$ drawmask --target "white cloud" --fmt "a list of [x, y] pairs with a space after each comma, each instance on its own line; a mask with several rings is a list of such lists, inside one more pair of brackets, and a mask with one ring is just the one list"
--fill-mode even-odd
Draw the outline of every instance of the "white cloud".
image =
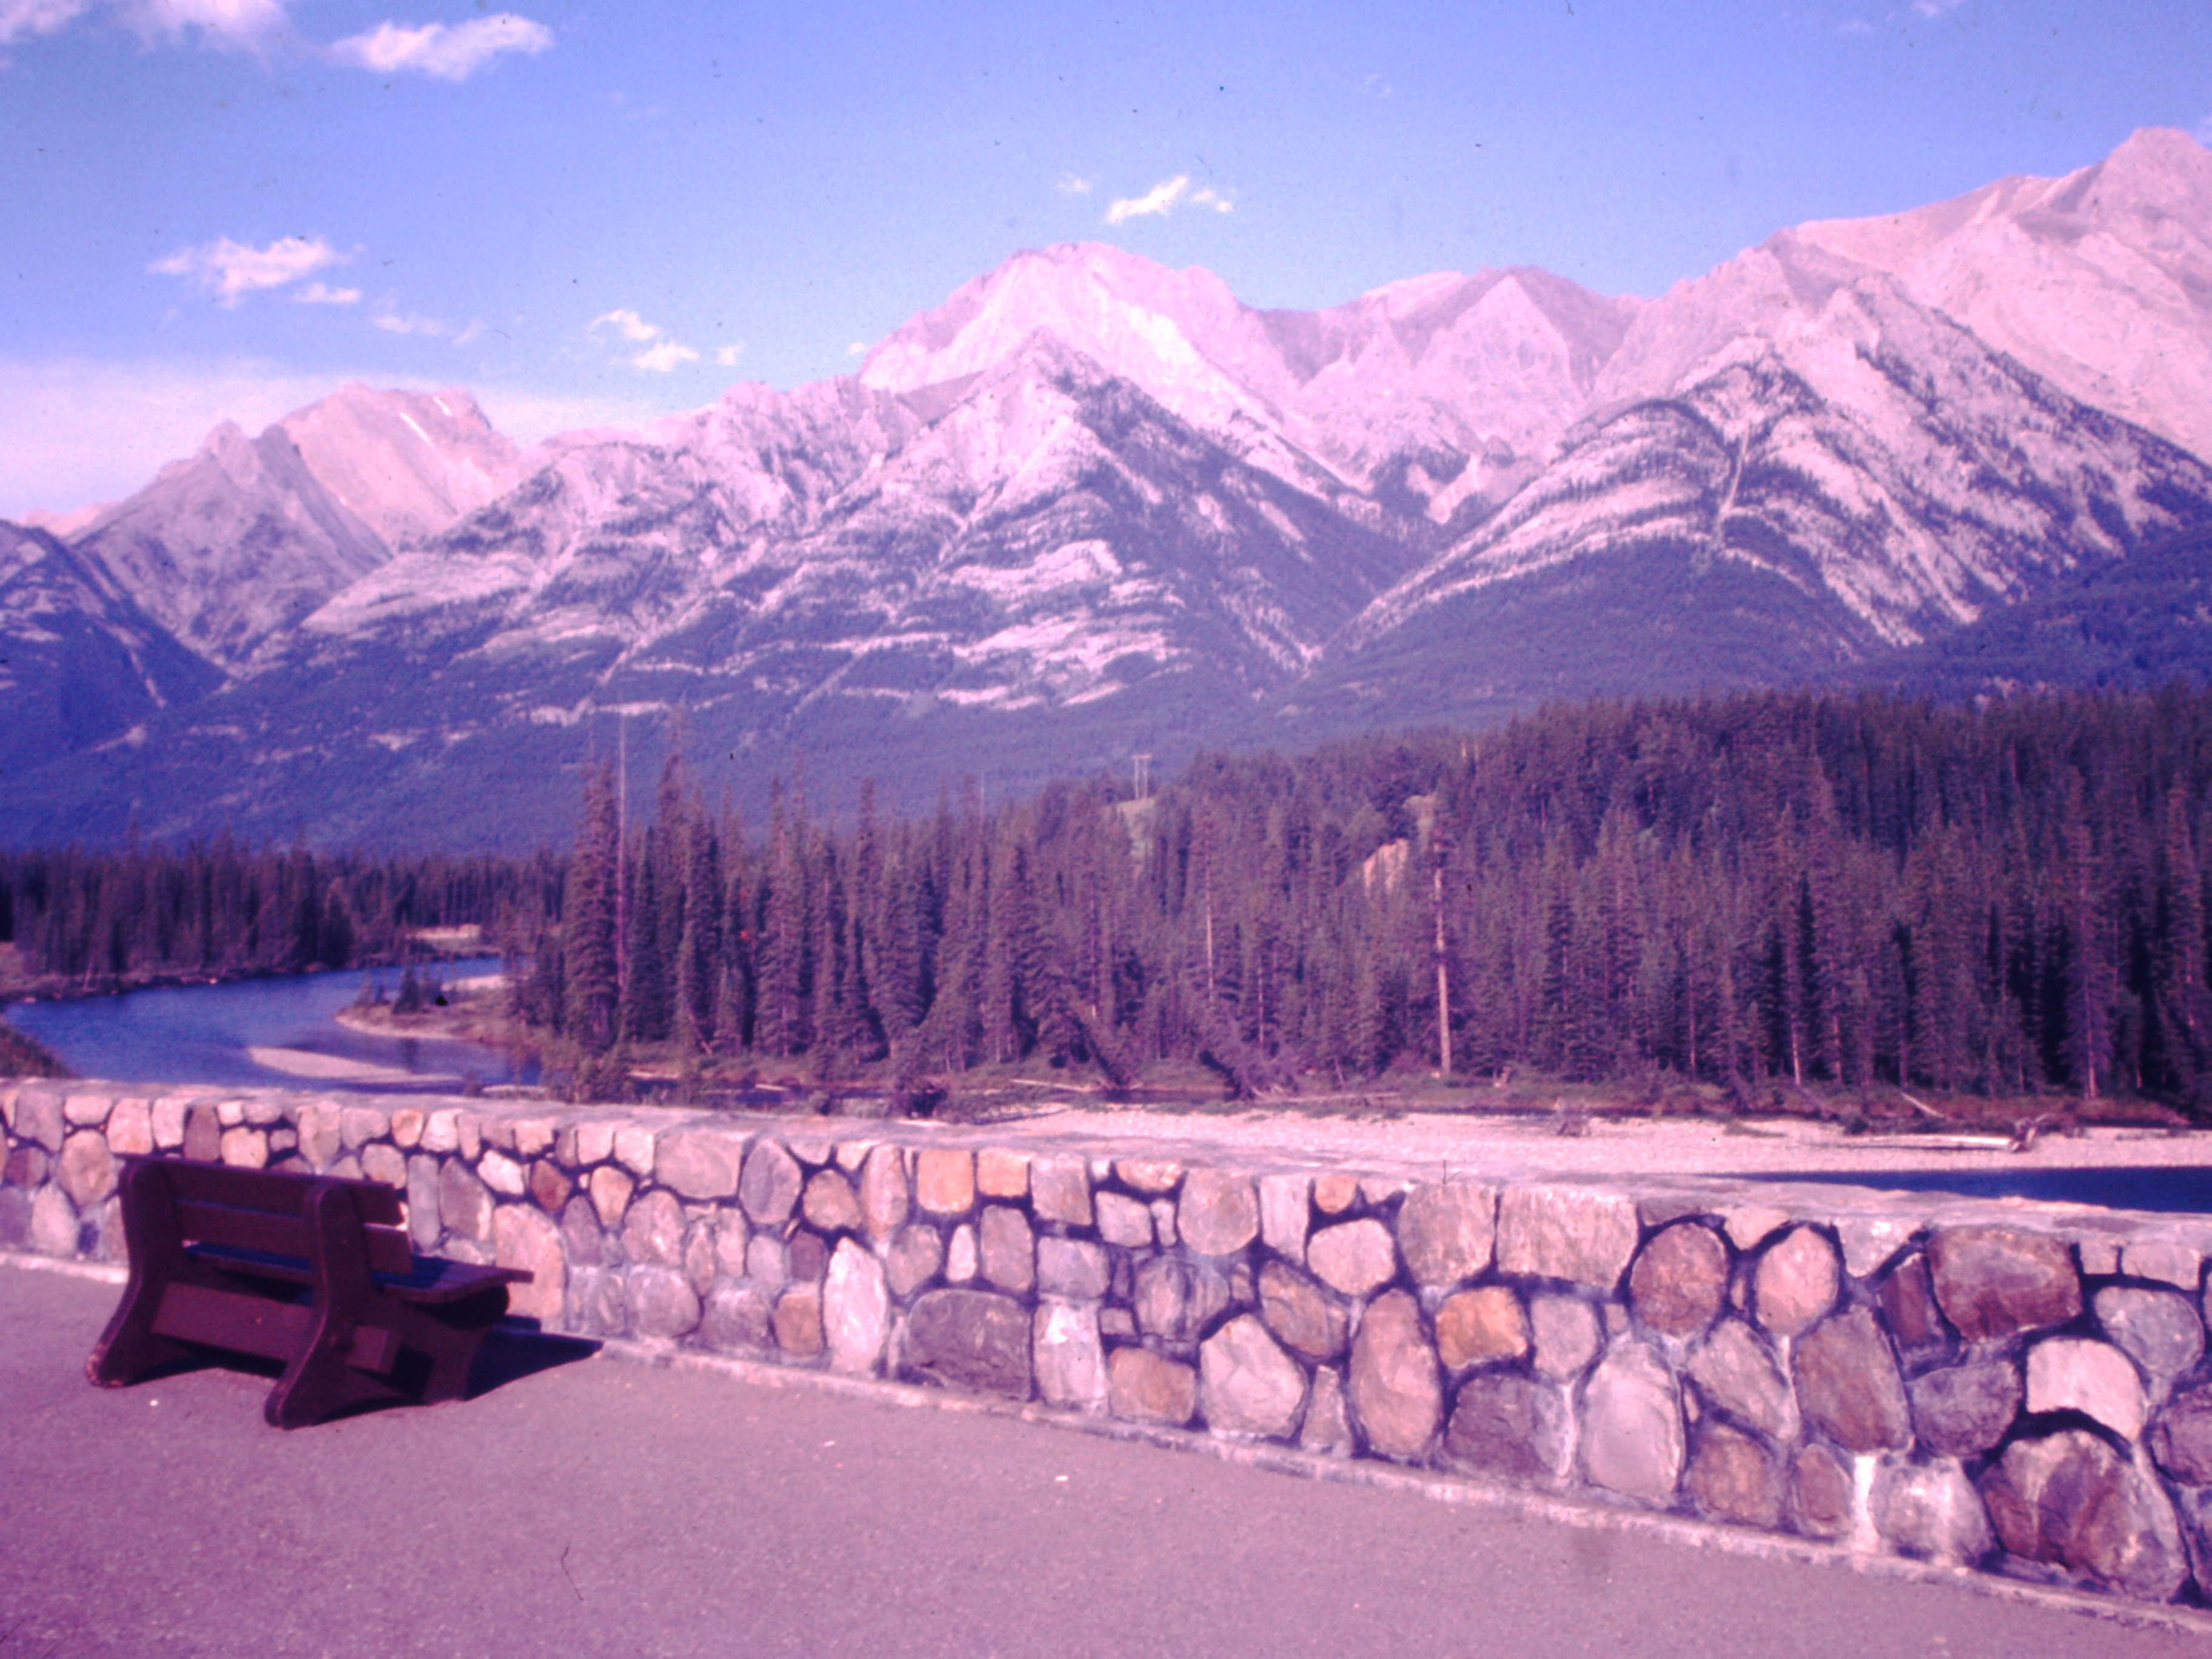
[[283, 287], [346, 258], [319, 238], [283, 237], [260, 249], [222, 237], [195, 247], [183, 249], [154, 263], [149, 268], [155, 273], [180, 276], [198, 283], [227, 308], [235, 308], [248, 293]]
[[1062, 174], [1054, 187], [1056, 192], [1063, 196], [1076, 197], [1090, 195], [1093, 188], [1091, 182], [1086, 179], [1070, 172]]
[[715, 352], [715, 362], [720, 367], [729, 368], [735, 367], [745, 349], [745, 342], [739, 342], [734, 344], [721, 347]]
[[1965, 0], [1912, 0], [1913, 9], [1923, 17], [1933, 19], [1942, 16], [1965, 3]]
[[854, 341], [848, 344], [845, 354], [848, 357], [859, 357], [866, 356], [869, 349], [866, 342]]
[[[601, 314], [588, 325], [594, 337], [610, 330], [625, 341], [647, 346], [643, 350], [623, 356], [632, 367], [648, 373], [668, 374], [686, 363], [699, 360], [698, 351], [666, 336], [665, 329], [646, 319], [635, 310], [623, 307]], [[725, 348], [730, 355], [726, 359], [718, 353], [718, 361], [734, 362], [734, 353], [743, 348]]]
[[388, 309], [370, 317], [371, 325], [380, 331], [402, 337], [445, 338], [453, 332], [450, 325], [439, 319], [415, 313], [404, 314]]
[[1371, 73], [1359, 79], [1355, 89], [1360, 94], [1384, 100], [1391, 99], [1394, 95], [1394, 86], [1379, 73]]
[[594, 319], [589, 327], [594, 332], [604, 327], [612, 327], [626, 339], [638, 343], [649, 342], [658, 337], [661, 331], [659, 326], [645, 320], [635, 309], [617, 308]]
[[289, 297], [297, 303], [323, 305], [348, 306], [358, 303], [362, 296], [362, 290], [356, 288], [332, 289], [318, 280], [291, 294]]
[[1838, 33], [1847, 35], [1869, 35], [1874, 32], [1873, 25], [1864, 19], [1854, 17], [1838, 26]]
[[1144, 216], [1165, 216], [1182, 204], [1206, 207], [1224, 215], [1233, 211], [1233, 201], [1208, 185], [1191, 191], [1188, 175], [1178, 175], [1158, 184], [1141, 197], [1115, 199], [1109, 208], [1104, 222], [1116, 226], [1133, 218]]
[[454, 25], [439, 23], [410, 26], [387, 21], [371, 30], [337, 41], [328, 49], [333, 60], [381, 73], [415, 73], [453, 82], [465, 81], [504, 54], [538, 55], [553, 46], [553, 33], [544, 25], [514, 14], [502, 13]]
[[56, 33], [88, 9], [90, 0], [0, 0], [0, 46], [23, 37]]
[[261, 52], [290, 32], [285, 0], [121, 0], [116, 9], [122, 21], [147, 41], [179, 41], [191, 34], [206, 45]]
[[672, 340], [662, 340], [627, 360], [635, 367], [644, 371], [664, 374], [672, 372], [684, 363], [698, 360], [699, 353], [694, 349]]
[[1143, 196], [1131, 198], [1118, 198], [1109, 205], [1105, 222], [1117, 225], [1134, 217], [1167, 215], [1188, 191], [1189, 180], [1187, 175], [1178, 175], [1156, 185]]

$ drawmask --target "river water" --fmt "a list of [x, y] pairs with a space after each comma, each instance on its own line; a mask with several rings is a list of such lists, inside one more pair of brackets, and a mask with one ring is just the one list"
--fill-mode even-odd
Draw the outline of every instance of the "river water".
[[[131, 1083], [315, 1086], [393, 1091], [458, 1088], [472, 1078], [485, 1085], [535, 1082], [536, 1066], [498, 1048], [459, 1040], [388, 1036], [356, 1032], [337, 1024], [334, 1017], [360, 994], [361, 974], [341, 972], [135, 991], [114, 996], [10, 1005], [0, 1015], [82, 1077]], [[434, 964], [433, 970], [441, 982], [499, 973], [497, 957]], [[373, 970], [388, 997], [397, 988], [399, 969]]]

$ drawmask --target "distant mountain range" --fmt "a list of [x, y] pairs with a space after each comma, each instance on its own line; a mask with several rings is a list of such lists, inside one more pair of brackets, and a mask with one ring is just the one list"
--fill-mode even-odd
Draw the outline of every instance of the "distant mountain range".
[[1490, 720], [1546, 700], [1812, 681], [1961, 695], [2039, 683], [2142, 683], [2212, 667], [2212, 155], [2181, 133], [2151, 130], [2064, 179], [2014, 179], [1892, 218], [1799, 226], [1654, 300], [1603, 297], [1535, 269], [1417, 277], [1322, 313], [1254, 310], [1205, 270], [1170, 271], [1110, 246], [1068, 246], [1020, 254], [890, 335], [854, 375], [781, 392], [754, 385], [643, 430], [577, 432], [519, 453], [467, 396], [345, 389], [250, 438], [228, 423], [131, 499], [49, 531], [0, 525], [0, 841], [234, 831], [312, 842], [516, 845], [563, 833], [575, 810], [577, 764], [629, 747], [645, 779], [676, 727], [710, 787], [757, 802], [780, 773], [841, 805], [863, 775], [909, 806], [972, 775], [991, 793], [1151, 754], [1163, 765], [1205, 745], [1296, 744], [1372, 726]]

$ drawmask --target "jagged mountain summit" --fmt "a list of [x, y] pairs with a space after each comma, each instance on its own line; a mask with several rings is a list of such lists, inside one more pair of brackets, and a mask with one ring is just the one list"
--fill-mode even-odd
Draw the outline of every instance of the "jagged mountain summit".
[[317, 606], [388, 559], [396, 547], [434, 532], [513, 487], [522, 471], [516, 446], [495, 431], [467, 392], [413, 393], [350, 386], [272, 424], [253, 439], [228, 421], [217, 426], [195, 456], [167, 465], [147, 488], [101, 513], [70, 537], [71, 545], [106, 568], [143, 606], [186, 645], [226, 672], [241, 668], [266, 641], [295, 628]]
[[[2015, 179], [1890, 219], [1800, 226], [1653, 300], [1604, 297], [1534, 269], [1420, 276], [1316, 313], [1249, 307], [1217, 277], [1087, 245], [1020, 253], [884, 339], [856, 374], [783, 392], [756, 386], [641, 430], [579, 432], [518, 454], [464, 395], [344, 391], [249, 440], [234, 428], [63, 539], [36, 538], [0, 568], [0, 639], [100, 665], [73, 726], [16, 687], [4, 695], [46, 745], [18, 744], [0, 838], [235, 829], [313, 839], [526, 843], [567, 823], [577, 763], [630, 746], [645, 766], [678, 716], [708, 781], [752, 799], [798, 764], [836, 799], [864, 775], [913, 805], [966, 773], [997, 790], [1128, 757], [1434, 720], [1485, 720], [1546, 698], [1828, 678], [1974, 688], [1959, 652], [2001, 655], [2007, 684], [2034, 678], [2033, 639], [2074, 633], [2052, 675], [2127, 673], [2104, 637], [2158, 594], [2189, 592], [2212, 509], [2212, 155], [2181, 134], [2150, 132], [2064, 180]], [[2160, 630], [2158, 664], [2212, 668], [2187, 629]]]

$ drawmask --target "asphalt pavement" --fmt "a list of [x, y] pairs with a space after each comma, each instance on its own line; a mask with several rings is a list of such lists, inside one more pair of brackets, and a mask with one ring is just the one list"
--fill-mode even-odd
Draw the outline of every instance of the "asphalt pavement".
[[86, 1384], [82, 1360], [117, 1295], [114, 1285], [0, 1265], [0, 1659], [94, 1659], [94, 1656], [2202, 1656], [2212, 1626], [2136, 1626], [2069, 1608], [1807, 1562], [1685, 1547], [1634, 1527], [1571, 1525], [1386, 1487], [1310, 1479], [1014, 1419], [643, 1364], [563, 1346], [507, 1345], [495, 1384], [464, 1404], [377, 1412], [288, 1435], [261, 1424], [265, 1378], [212, 1367], [113, 1392]]

